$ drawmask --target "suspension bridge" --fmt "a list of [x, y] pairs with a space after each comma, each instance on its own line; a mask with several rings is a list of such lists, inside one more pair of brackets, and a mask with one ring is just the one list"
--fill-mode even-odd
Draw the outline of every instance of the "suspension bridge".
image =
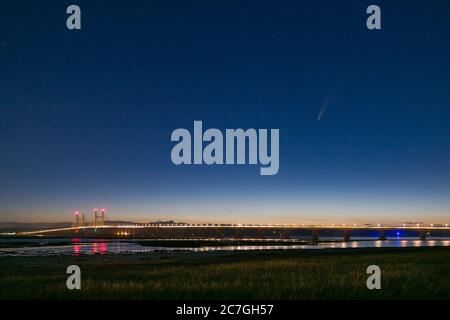
[[410, 224], [394, 225], [374, 224], [324, 224], [315, 225], [307, 224], [226, 224], [204, 223], [144, 223], [122, 224], [105, 224], [105, 210], [94, 209], [94, 221], [86, 224], [83, 213], [75, 212], [75, 224], [70, 227], [19, 232], [12, 234], [17, 236], [92, 237], [143, 238], [157, 238], [161, 239], [168, 238], [174, 239], [179, 238], [218, 238], [232, 237], [237, 238], [246, 237], [269, 238], [287, 238], [298, 233], [309, 234], [312, 241], [319, 241], [321, 233], [332, 233], [342, 235], [344, 241], [350, 241], [352, 234], [363, 231], [369, 231], [377, 236], [379, 240], [386, 240], [386, 232], [408, 233], [417, 235], [422, 240], [426, 240], [431, 233], [440, 232], [450, 232], [449, 224]]

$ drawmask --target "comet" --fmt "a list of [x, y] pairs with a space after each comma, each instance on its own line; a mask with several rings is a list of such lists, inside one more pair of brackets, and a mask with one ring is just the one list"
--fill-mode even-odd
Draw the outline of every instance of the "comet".
[[323, 116], [328, 106], [329, 100], [329, 98], [326, 98], [324, 102], [323, 102], [317, 119], [320, 120]]
[[319, 114], [317, 118], [318, 121], [320, 121], [323, 117], [327, 110], [329, 104], [332, 99], [334, 99], [336, 91], [336, 87], [332, 86], [324, 97], [323, 101], [320, 108]]

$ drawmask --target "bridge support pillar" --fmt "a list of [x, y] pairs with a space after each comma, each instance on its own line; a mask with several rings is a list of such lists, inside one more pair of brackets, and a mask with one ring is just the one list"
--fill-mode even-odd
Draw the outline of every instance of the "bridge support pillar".
[[313, 243], [317, 243], [319, 240], [319, 230], [314, 230], [313, 228], [312, 233], [312, 241]]
[[380, 230], [380, 232], [379, 239], [377, 239], [382, 241], [387, 240], [386, 235], [385, 237], [385, 232], [384, 230]]
[[223, 236], [223, 232], [222, 228], [216, 227], [218, 228], [214, 228], [214, 233], [216, 238], [222, 238]]
[[350, 235], [350, 231], [348, 230], [344, 230], [344, 242], [350, 242], [351, 238]]
[[419, 234], [420, 236], [420, 240], [427, 240], [427, 235], [425, 231], [421, 231]]
[[266, 235], [265, 233], [265, 229], [263, 228], [258, 228], [257, 233], [258, 233], [258, 237], [262, 239], [265, 239]]
[[208, 228], [204, 227], [200, 227], [199, 230], [199, 234], [200, 238], [206, 239], [206, 237], [207, 239], [209, 235], [208, 231]]

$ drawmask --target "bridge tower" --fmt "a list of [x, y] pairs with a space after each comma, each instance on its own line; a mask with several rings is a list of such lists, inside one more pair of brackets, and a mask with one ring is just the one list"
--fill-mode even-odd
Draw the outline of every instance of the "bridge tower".
[[79, 211], [75, 211], [75, 227], [85, 226], [84, 221], [84, 214], [80, 213]]
[[105, 208], [101, 209], [101, 225], [104, 225], [105, 217], [105, 209], [103, 209]]
[[102, 212], [98, 213], [98, 209], [94, 209], [94, 225], [95, 227], [99, 226], [103, 226], [104, 225], [105, 209], [101, 209], [101, 211]]

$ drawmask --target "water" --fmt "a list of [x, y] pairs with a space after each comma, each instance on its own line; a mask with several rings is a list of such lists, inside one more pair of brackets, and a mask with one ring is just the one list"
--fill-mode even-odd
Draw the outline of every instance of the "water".
[[[397, 248], [410, 247], [435, 247], [439, 246], [450, 247], [450, 239], [446, 238], [431, 238], [425, 241], [418, 240], [413, 238], [400, 238], [382, 241], [366, 238], [362, 238], [350, 242], [332, 241], [335, 239], [329, 238], [327, 242], [321, 242], [315, 245], [309, 244], [299, 244], [285, 245], [286, 239], [279, 241], [284, 243], [276, 246], [272, 243], [278, 239], [270, 239], [271, 245], [202, 246], [196, 247], [173, 247], [167, 246], [161, 247], [149, 246], [145, 246], [133, 241], [87, 239], [14, 239], [0, 239], [0, 257], [11, 256], [43, 256], [66, 255], [84, 255], [107, 254], [128, 254], [166, 252], [178, 252], [182, 251], [195, 252], [232, 251], [267, 250], [297, 250], [340, 249], [369, 248], [380, 248], [393, 247]], [[37, 244], [46, 244], [43, 246], [31, 246]]]

